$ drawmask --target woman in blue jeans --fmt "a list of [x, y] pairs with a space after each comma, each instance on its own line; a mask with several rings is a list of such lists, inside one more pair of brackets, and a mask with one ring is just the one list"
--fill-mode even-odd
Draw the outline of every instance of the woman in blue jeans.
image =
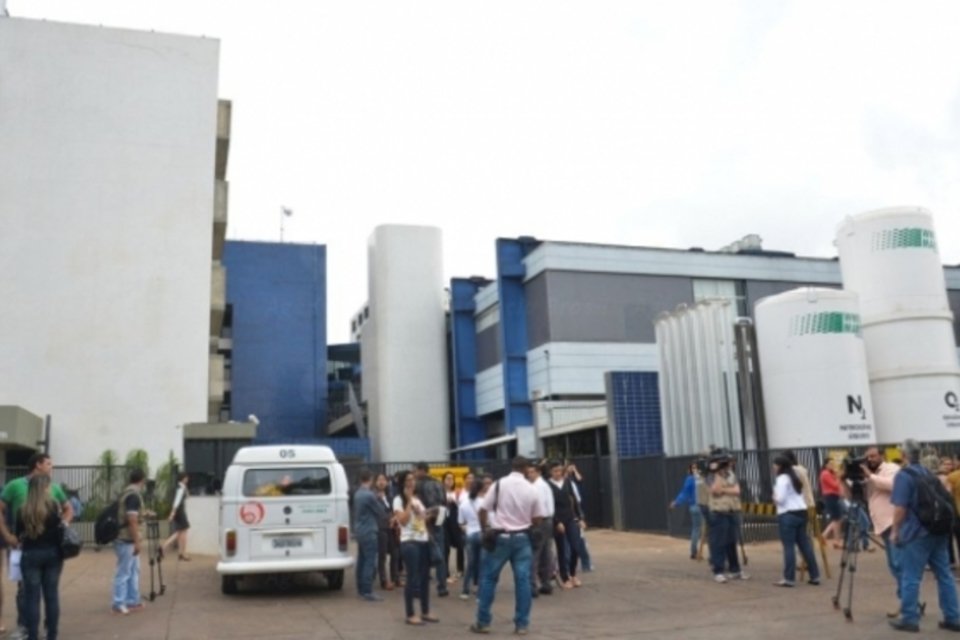
[[690, 465], [688, 474], [680, 491], [671, 503], [670, 508], [686, 506], [689, 512], [691, 521], [690, 558], [695, 560], [699, 554], [699, 545], [701, 537], [702, 518], [703, 514], [697, 501], [697, 482], [700, 481], [696, 463]]
[[465, 545], [466, 565], [466, 571], [463, 577], [460, 599], [469, 599], [471, 586], [479, 586], [481, 556], [482, 552], [481, 529], [478, 514], [482, 498], [486, 491], [486, 485], [482, 479], [476, 479], [469, 488], [469, 493], [465, 494], [461, 500], [458, 511], [458, 518], [459, 524], [463, 529]]
[[20, 541], [22, 550], [21, 569], [24, 592], [24, 614], [29, 640], [37, 640], [40, 617], [40, 605], [41, 593], [44, 601], [47, 640], [56, 640], [58, 633], [59, 609], [59, 581], [63, 565], [63, 560], [60, 552], [61, 526], [60, 508], [51, 496], [51, 480], [47, 474], [34, 474], [29, 481], [27, 498], [16, 519], [16, 535]]
[[781, 587], [795, 587], [796, 565], [795, 547], [799, 547], [801, 553], [807, 565], [810, 577], [808, 583], [812, 585], [820, 585], [819, 570], [811, 541], [807, 531], [808, 512], [802, 493], [802, 484], [789, 459], [783, 456], [777, 456], [774, 461], [774, 471], [775, 479], [773, 496], [776, 507], [780, 538], [783, 546], [784, 566], [782, 579], [774, 584]]
[[[393, 508], [400, 530], [400, 544], [403, 561], [407, 573], [404, 594], [406, 623], [412, 625], [422, 625], [426, 622], [434, 623], [439, 622], [438, 618], [430, 614], [429, 594], [430, 564], [430, 544], [426, 521], [429, 512], [415, 494], [416, 480], [412, 473], [406, 471], [400, 482], [401, 494], [394, 499]], [[421, 616], [416, 616], [413, 602], [418, 597], [420, 601]]]

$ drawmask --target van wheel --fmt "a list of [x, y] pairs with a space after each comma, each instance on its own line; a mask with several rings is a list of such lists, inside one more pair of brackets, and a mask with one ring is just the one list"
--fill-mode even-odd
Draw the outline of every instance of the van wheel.
[[236, 576], [226, 576], [222, 576], [222, 583], [221, 587], [223, 595], [234, 595], [238, 593], [238, 580]]
[[324, 573], [328, 584], [328, 586], [331, 590], [341, 590], [344, 582], [345, 570], [338, 570], [336, 571], [328, 571]]

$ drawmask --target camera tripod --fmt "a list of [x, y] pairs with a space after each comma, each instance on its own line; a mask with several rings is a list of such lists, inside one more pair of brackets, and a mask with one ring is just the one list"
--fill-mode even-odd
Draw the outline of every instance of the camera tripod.
[[[150, 570], [150, 584], [149, 601], [153, 602], [158, 595], [164, 595], [166, 588], [163, 580], [162, 567], [163, 555], [161, 549], [162, 542], [159, 531], [159, 523], [156, 519], [152, 518], [146, 521], [146, 534], [148, 545], [148, 559]], [[155, 570], [159, 585], [159, 591], [158, 592], [155, 583]]]
[[863, 506], [860, 500], [853, 499], [847, 513], [843, 541], [843, 547], [840, 564], [840, 572], [836, 592], [832, 599], [834, 609], [841, 609], [841, 596], [846, 582], [846, 593], [842, 608], [843, 613], [847, 621], [852, 621], [852, 606], [854, 583], [863, 531], [861, 525]]

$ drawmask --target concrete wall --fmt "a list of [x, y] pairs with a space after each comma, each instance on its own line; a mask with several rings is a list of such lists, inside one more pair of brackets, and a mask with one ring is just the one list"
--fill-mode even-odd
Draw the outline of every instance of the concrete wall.
[[326, 421], [327, 382], [326, 375], [326, 250], [325, 246], [253, 242], [227, 241], [223, 258], [228, 274], [227, 299], [232, 308], [231, 419], [244, 422], [251, 413], [259, 418], [256, 442], [299, 441], [322, 436]]
[[438, 460], [447, 458], [449, 447], [449, 415], [441, 232], [438, 228], [413, 226], [385, 225], [376, 228], [369, 241], [369, 287], [370, 321], [365, 325], [361, 344], [364, 376], [364, 394], [369, 403], [370, 432], [374, 459], [384, 461]]
[[[219, 554], [219, 518], [220, 496], [190, 496], [187, 503], [188, 515], [191, 527], [189, 531], [188, 544], [188, 555], [210, 555], [215, 556]], [[170, 553], [169, 557], [175, 559], [175, 555]]]
[[124, 454], [132, 448], [146, 448], [156, 465], [171, 451], [182, 457], [181, 423], [206, 420], [211, 285], [210, 281], [219, 44], [214, 40], [16, 19], [0, 19], [0, 274], [0, 301], [0, 404], [15, 404], [53, 417], [51, 451], [58, 464], [91, 464], [106, 447]]

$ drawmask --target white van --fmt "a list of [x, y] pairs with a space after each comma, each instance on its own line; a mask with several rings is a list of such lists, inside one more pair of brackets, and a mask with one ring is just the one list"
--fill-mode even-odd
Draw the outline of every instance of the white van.
[[244, 447], [237, 452], [225, 476], [220, 504], [220, 559], [216, 568], [222, 579], [223, 594], [235, 594], [238, 589], [238, 581], [245, 575], [323, 571], [330, 588], [342, 589], [345, 570], [354, 564], [349, 551], [349, 526], [348, 485], [345, 470], [328, 446], [289, 445]]

